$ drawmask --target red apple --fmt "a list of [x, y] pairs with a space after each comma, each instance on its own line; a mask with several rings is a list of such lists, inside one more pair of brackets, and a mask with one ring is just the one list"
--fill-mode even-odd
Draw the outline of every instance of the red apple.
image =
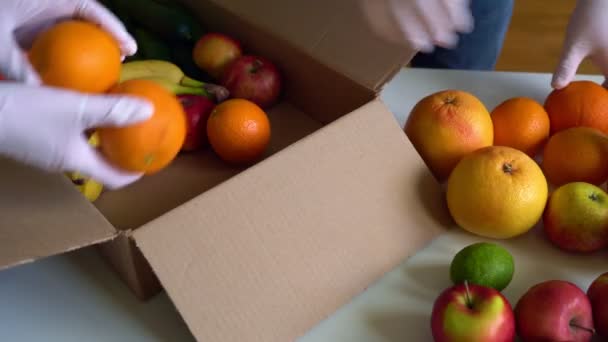
[[226, 71], [221, 82], [222, 85], [227, 88], [233, 98], [241, 98], [249, 100], [255, 103], [259, 106], [265, 109], [275, 104], [280, 94], [282, 85], [282, 77], [278, 69], [272, 62], [265, 58], [259, 56], [245, 55], [234, 61]]
[[207, 73], [217, 81], [221, 79], [227, 67], [242, 55], [242, 45], [238, 40], [225, 34], [214, 32], [203, 35], [196, 43], [193, 49], [193, 59], [196, 65]]
[[597, 334], [608, 341], [608, 272], [606, 272], [597, 277], [591, 284], [587, 292], [589, 298], [592, 306], [593, 316]]
[[214, 102], [205, 96], [185, 94], [177, 96], [182, 105], [186, 114], [187, 120], [187, 133], [185, 141], [182, 147], [182, 151], [193, 151], [198, 149], [207, 144], [206, 126], [208, 117], [215, 106]]
[[543, 228], [548, 240], [561, 249], [570, 252], [594, 252], [608, 247], [608, 194], [597, 186], [584, 182], [571, 182], [557, 188], [549, 197], [543, 216]]
[[434, 303], [431, 319], [431, 327], [434, 340], [438, 342], [447, 341], [473, 341], [513, 342], [515, 337], [515, 320], [512, 308], [507, 299], [498, 291], [493, 288], [464, 282], [453, 286], [444, 290]]
[[518, 336], [524, 341], [565, 341], [578, 342], [591, 341], [594, 334], [594, 327], [591, 304], [586, 294], [576, 285], [567, 281], [559, 280], [548, 280], [532, 286], [519, 300], [514, 310], [516, 319]]

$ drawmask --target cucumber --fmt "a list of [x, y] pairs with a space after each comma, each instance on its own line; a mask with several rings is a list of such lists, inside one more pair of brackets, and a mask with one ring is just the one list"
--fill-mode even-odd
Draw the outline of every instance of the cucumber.
[[184, 73], [190, 77], [206, 83], [212, 83], [212, 77], [199, 68], [194, 62], [192, 56], [192, 52], [194, 45], [186, 43], [178, 43], [174, 42], [170, 45], [171, 47], [171, 52], [172, 62], [180, 67], [184, 72]]
[[137, 42], [138, 46], [138, 52], [143, 59], [156, 59], [160, 60], [171, 61], [171, 50], [169, 46], [162, 40], [153, 34], [144, 29], [140, 27], [133, 27], [133, 33], [134, 37]]
[[127, 0], [121, 1], [123, 6], [128, 10], [128, 13], [133, 22], [150, 32], [156, 34], [162, 39], [168, 41], [178, 41], [186, 43], [194, 43], [201, 37], [204, 32], [202, 27], [194, 16], [184, 7], [176, 3], [171, 5], [152, 0]]

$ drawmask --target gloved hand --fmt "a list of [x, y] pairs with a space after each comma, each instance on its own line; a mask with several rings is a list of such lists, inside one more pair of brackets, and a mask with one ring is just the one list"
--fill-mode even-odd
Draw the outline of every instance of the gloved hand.
[[145, 100], [121, 96], [97, 95], [86, 95], [76, 92], [52, 88], [25, 85], [12, 82], [0, 82], [0, 153], [18, 161], [50, 171], [78, 171], [104, 184], [112, 190], [129, 184], [140, 178], [141, 174], [126, 173], [111, 166], [96, 149], [89, 145], [84, 132], [89, 129], [108, 125], [121, 126], [138, 122], [149, 118], [153, 110], [152, 105]]
[[[578, 0], [575, 9], [570, 18], [560, 60], [554, 73], [551, 83], [552, 87], [559, 89], [565, 87], [573, 80], [582, 61], [587, 57], [597, 66], [606, 77], [608, 77], [608, 39], [608, 22], [605, 15], [608, 14], [608, 1], [604, 0]], [[608, 82], [603, 83], [606, 86]]]
[[359, 0], [363, 11], [371, 26], [378, 34], [395, 43], [400, 44], [404, 43], [414, 50], [428, 53], [433, 51], [435, 47], [451, 48], [456, 46], [458, 42], [458, 33], [470, 33], [473, 28], [473, 18], [469, 6], [471, 0]]
[[64, 19], [76, 17], [98, 24], [115, 38], [120, 45], [123, 56], [129, 56], [135, 53], [137, 49], [136, 42], [128, 33], [121, 22], [106, 8], [94, 0], [3, 0], [0, 4], [0, 55], [0, 71], [7, 79], [19, 81], [29, 84], [40, 84], [39, 76], [33, 71], [24, 52], [30, 47], [33, 40], [40, 31]]

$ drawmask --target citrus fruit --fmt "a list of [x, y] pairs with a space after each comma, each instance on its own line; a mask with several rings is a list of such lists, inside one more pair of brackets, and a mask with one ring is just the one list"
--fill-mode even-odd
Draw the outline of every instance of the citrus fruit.
[[119, 168], [133, 172], [141, 172], [147, 174], [152, 174], [166, 167], [175, 159], [185, 140], [187, 123], [184, 110], [176, 96], [169, 92], [153, 81], [140, 79], [132, 79], [119, 84], [112, 88], [108, 93], [137, 96], [150, 101], [154, 107], [154, 112], [148, 120], [124, 127], [101, 127], [97, 129], [100, 141], [100, 148], [105, 157]]
[[217, 105], [211, 113], [207, 122], [207, 130], [208, 140], [213, 149], [221, 159], [227, 162], [236, 164], [253, 162], [259, 158], [265, 151], [269, 143], [271, 135], [271, 128], [269, 120], [265, 112], [257, 105], [249, 100], [237, 98], [233, 98], [225, 101]]
[[531, 98], [521, 97], [514, 97], [506, 100], [498, 105], [491, 113], [494, 130], [494, 145], [513, 147], [524, 152], [534, 158], [548, 137], [550, 132], [550, 123], [548, 115], [542, 105]]
[[568, 86], [561, 89], [556, 89], [552, 91], [546, 99], [544, 106], [549, 116], [551, 124], [551, 135], [566, 128], [582, 126], [595, 128], [608, 135], [608, 91], [603, 87], [595, 82], [584, 80], [571, 82]]
[[479, 149], [463, 157], [454, 169], [448, 180], [446, 191], [448, 209], [457, 224], [465, 230], [477, 235], [490, 238], [501, 239], [511, 238], [522, 234], [530, 230], [541, 218], [548, 196], [548, 185], [544, 175], [538, 164], [525, 153], [514, 148], [503, 146], [492, 146]]
[[460, 284], [465, 281], [483, 286], [491, 287], [499, 291], [503, 290], [511, 283], [514, 273], [514, 261], [512, 255], [503, 247], [493, 243], [483, 242], [478, 242], [470, 245], [460, 250], [454, 257], [450, 265], [450, 278], [454, 284]]
[[93, 93], [104, 93], [115, 84], [119, 78], [121, 63], [121, 54], [119, 45], [110, 34], [92, 23], [78, 20], [67, 20], [54, 25], [40, 34], [36, 37], [29, 52], [29, 60], [33, 67], [39, 74], [43, 83], [47, 85], [66, 88], [79, 91]]
[[459, 90], [444, 90], [429, 95], [420, 100], [412, 109], [404, 128], [405, 133], [430, 170], [438, 180], [442, 182], [447, 178], [454, 167], [463, 156], [479, 148], [493, 145], [493, 127], [490, 115], [483, 103], [476, 97], [470, 93]]
[[549, 139], [543, 151], [543, 157], [541, 165], [547, 179], [552, 185], [559, 186], [570, 182], [581, 181], [597, 185], [604, 183], [608, 178], [608, 136], [593, 128], [585, 127], [582, 126], [569, 128], [558, 132]]

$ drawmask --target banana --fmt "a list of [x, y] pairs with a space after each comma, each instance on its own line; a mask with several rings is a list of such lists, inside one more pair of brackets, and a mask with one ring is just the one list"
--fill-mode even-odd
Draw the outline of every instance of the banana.
[[[72, 182], [76, 187], [90, 202], [95, 202], [101, 194], [103, 190], [103, 185], [96, 181], [77, 172], [66, 172], [65, 174]], [[91, 146], [96, 147], [99, 145], [99, 139], [97, 133], [93, 133], [88, 141]]]
[[179, 85], [191, 87], [201, 87], [205, 86], [205, 83], [186, 76], [179, 66], [167, 61], [150, 59], [151, 60], [139, 60], [123, 63], [120, 76], [119, 82], [123, 82], [131, 79], [150, 78], [165, 79], [170, 82]]
[[211, 96], [204, 87], [193, 87], [185, 86], [181, 84], [172, 82], [172, 81], [166, 78], [160, 77], [141, 77], [137, 79], [151, 80], [162, 86], [166, 89], [172, 93], [176, 95], [189, 94], [206, 96], [207, 97], [211, 97]]

